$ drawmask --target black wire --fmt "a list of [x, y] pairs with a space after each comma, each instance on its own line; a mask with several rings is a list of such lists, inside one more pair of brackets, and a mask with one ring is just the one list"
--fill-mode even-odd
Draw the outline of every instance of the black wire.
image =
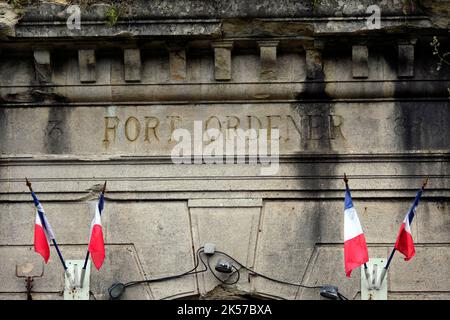
[[339, 292], [337, 292], [338, 297], [342, 300], [349, 300], [349, 299]]
[[[124, 283], [124, 287], [128, 287], [144, 283], [151, 283], [161, 281], [169, 280], [179, 278], [183, 276], [195, 274], [203, 272], [205, 272], [208, 270], [205, 263], [201, 257], [201, 255], [200, 255], [203, 251], [203, 247], [201, 247], [196, 251], [196, 255], [194, 256], [195, 264], [194, 268], [186, 272], [176, 275], [163, 277], [154, 279], [150, 279], [135, 281], [129, 282], [125, 284]], [[205, 269], [196, 271], [197, 267], [198, 268], [200, 261], [198, 260], [201, 260], [203, 265], [205, 266]]]
[[[204, 253], [204, 247], [200, 247], [196, 252], [194, 257], [195, 265], [192, 269], [186, 272], [176, 275], [164, 277], [159, 278], [136, 281], [129, 282], [123, 285], [125, 288], [128, 287], [143, 283], [149, 283], [168, 280], [179, 278], [187, 275], [191, 275], [200, 273], [205, 272], [209, 269], [215, 278], [224, 284], [228, 285], [232, 285], [238, 282], [240, 278], [240, 270], [232, 264], [232, 266], [236, 271], [237, 275], [237, 279], [231, 283], [226, 281], [232, 277], [234, 273], [233, 273], [225, 280], [223, 280], [215, 274], [214, 269], [210, 267], [209, 256], [208, 256], [206, 264], [202, 257], [200, 253]], [[273, 278], [257, 272], [247, 267], [229, 255], [223, 252], [219, 251], [215, 251], [215, 253], [221, 254], [227, 257], [235, 262], [240, 266], [249, 272], [250, 274], [258, 276], [277, 283], [289, 285], [311, 289], [319, 289], [324, 286], [311, 286], [289, 282]], [[338, 297], [342, 300], [350, 300], [339, 292], [337, 292]], [[205, 268], [201, 270], [196, 270], [200, 264], [200, 260]], [[110, 296], [111, 300], [113, 298]]]
[[194, 270], [198, 267], [199, 263], [199, 259], [201, 261], [204, 267], [204, 269], [199, 271], [190, 272], [187, 274], [195, 274], [205, 272], [209, 269], [208, 268], [206, 264], [202, 258], [201, 253], [204, 253], [203, 247], [202, 247], [197, 250], [197, 260], [196, 265], [193, 270]]
[[97, 300], [97, 299], [93, 292], [91, 291], [89, 291], [89, 294], [95, 299], [93, 300]]
[[238, 275], [236, 280], [230, 283], [226, 281], [232, 277], [234, 273], [229, 276], [231, 277], [229, 277], [225, 280], [222, 279], [216, 275], [213, 268], [211, 268], [210, 263], [210, 259], [208, 255], [207, 262], [208, 266], [210, 270], [214, 277], [222, 283], [226, 285], [231, 285], [235, 284], [239, 281], [240, 277], [240, 273], [239, 268], [238, 270], [235, 266], [231, 266], [236, 269], [237, 275]]
[[321, 286], [310, 286], [299, 284], [284, 281], [272, 278], [252, 270], [247, 267], [238, 261], [236, 259], [225, 253], [220, 251], [215, 251], [215, 252], [223, 255], [234, 261], [242, 267], [248, 271], [253, 274], [274, 282], [295, 286], [312, 289], [319, 289], [323, 287]]
[[[236, 284], [240, 279], [240, 270], [234, 266], [231, 266], [236, 269], [235, 273], [237, 273], [237, 277], [235, 281], [229, 284], [231, 285]], [[234, 273], [232, 273], [227, 279], [227, 280], [231, 278], [232, 277]]]

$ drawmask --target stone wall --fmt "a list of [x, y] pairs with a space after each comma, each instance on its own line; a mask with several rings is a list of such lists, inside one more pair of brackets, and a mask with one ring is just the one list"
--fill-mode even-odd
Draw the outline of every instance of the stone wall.
[[[15, 277], [16, 268], [38, 274], [44, 268], [44, 277], [34, 279], [34, 299], [62, 299], [63, 273], [53, 247], [48, 265], [33, 250], [34, 208], [23, 177], [29, 177], [45, 209], [66, 259], [83, 259], [87, 245], [90, 221], [102, 183], [107, 179], [106, 208], [102, 219], [107, 253], [103, 268], [91, 274], [91, 289], [97, 299], [107, 299], [107, 288], [115, 281], [124, 282], [181, 273], [194, 267], [195, 251], [209, 241], [250, 268], [277, 279], [309, 285], [335, 284], [346, 297], [360, 299], [360, 273], [355, 270], [350, 279], [345, 277], [343, 262], [343, 173], [349, 175], [353, 199], [365, 232], [371, 257], [388, 257], [399, 227], [425, 175], [430, 179], [412, 226], [417, 255], [407, 263], [397, 253], [388, 276], [388, 299], [450, 299], [450, 210], [450, 151], [449, 66], [436, 70], [437, 60], [429, 44], [434, 36], [440, 37], [442, 50], [450, 49], [446, 10], [437, 10], [434, 1], [378, 1], [382, 12], [381, 29], [369, 30], [366, 24], [368, 1], [284, 1], [276, 7], [272, 1], [217, 1], [177, 1], [160, 2], [130, 1], [114, 26], [105, 25], [108, 4], [82, 2], [81, 30], [69, 30], [66, 25], [68, 3], [33, 2], [19, 10], [7, 5], [9, 25], [0, 46], [0, 299], [25, 299], [24, 279]], [[178, 127], [194, 132], [194, 121], [202, 121], [203, 128], [230, 129], [280, 129], [280, 165], [276, 175], [261, 175], [261, 164], [173, 164], [170, 155], [176, 143], [171, 137]], [[191, 296], [240, 298], [319, 299], [318, 290], [288, 286], [251, 276], [242, 270], [240, 282], [231, 287], [219, 288], [219, 282], [208, 272], [174, 280], [129, 288], [124, 299], [171, 299]], [[21, 16], [16, 24], [11, 11]]]

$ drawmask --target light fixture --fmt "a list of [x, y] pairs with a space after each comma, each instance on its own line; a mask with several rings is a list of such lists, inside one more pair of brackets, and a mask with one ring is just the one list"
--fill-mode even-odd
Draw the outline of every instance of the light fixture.
[[120, 299], [120, 298], [123, 294], [125, 291], [125, 285], [122, 283], [114, 283], [108, 290], [108, 291], [110, 298], [110, 299], [115, 300]]
[[338, 287], [330, 285], [324, 285], [320, 290], [320, 295], [323, 297], [330, 299], [335, 300], [339, 299]]
[[231, 273], [232, 271], [232, 266], [230, 262], [225, 260], [221, 260], [223, 259], [219, 260], [218, 260], [217, 264], [216, 262], [215, 270], [222, 273]]

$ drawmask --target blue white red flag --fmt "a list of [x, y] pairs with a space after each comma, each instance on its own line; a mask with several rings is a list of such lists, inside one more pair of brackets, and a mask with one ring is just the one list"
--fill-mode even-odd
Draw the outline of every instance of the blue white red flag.
[[89, 244], [88, 249], [91, 255], [92, 260], [97, 270], [101, 268], [105, 257], [105, 253], [104, 240], [102, 228], [101, 217], [104, 207], [104, 195], [105, 194], [101, 193], [99, 201], [95, 211], [95, 215], [92, 221], [91, 226], [91, 231]]
[[50, 255], [50, 250], [49, 243], [56, 238], [55, 237], [54, 233], [48, 221], [43, 208], [37, 197], [34, 192], [31, 192], [34, 202], [36, 209], [36, 214], [34, 234], [34, 246], [35, 252], [39, 253], [44, 259], [45, 263], [47, 263], [49, 259]]
[[360, 266], [369, 260], [367, 247], [365, 238], [356, 210], [353, 205], [349, 188], [346, 186], [344, 217], [344, 256], [346, 277], [350, 277], [352, 270]]
[[418, 191], [414, 201], [412, 205], [404, 219], [398, 234], [396, 242], [394, 247], [405, 256], [404, 260], [409, 261], [415, 254], [415, 249], [411, 229], [411, 224], [413, 220], [416, 210], [418, 204], [424, 189]]

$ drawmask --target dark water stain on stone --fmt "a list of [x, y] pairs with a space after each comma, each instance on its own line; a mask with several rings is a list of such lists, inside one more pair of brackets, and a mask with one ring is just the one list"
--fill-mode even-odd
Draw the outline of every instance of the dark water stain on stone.
[[0, 154], [5, 152], [6, 144], [7, 140], [6, 142], [7, 136], [6, 137], [7, 130], [7, 109], [4, 107], [0, 106]]
[[[449, 109], [450, 103], [443, 101], [424, 100], [422, 101], [395, 101], [395, 132], [398, 138], [402, 140], [403, 150], [410, 151], [441, 149], [450, 149], [449, 140], [450, 114]], [[423, 43], [417, 45], [415, 49], [416, 55], [415, 71], [416, 77], [427, 78], [434, 68], [432, 50]], [[413, 89], [397, 82], [395, 88], [395, 97], [402, 97], [406, 94], [410, 96], [414, 95]], [[421, 89], [425, 92], [431, 92], [436, 93], [432, 86], [438, 86], [439, 84], [433, 81], [429, 81], [423, 84], [427, 87]], [[442, 87], [442, 92], [438, 92], [439, 97], [447, 95], [446, 88]], [[430, 95], [423, 98], [433, 98]]]
[[[421, 89], [424, 93], [421, 100], [415, 101], [402, 101], [396, 100], [394, 103], [395, 108], [394, 119], [394, 133], [402, 152], [419, 151], [426, 153], [432, 152], [438, 150], [450, 150], [450, 103], [447, 101], [438, 101], [431, 99], [436, 92], [439, 96], [445, 96], [444, 87], [442, 92], [437, 92], [433, 86], [440, 86], [439, 81], [426, 81]], [[415, 50], [415, 78], [424, 79], [435, 79], [436, 75], [433, 69], [436, 67], [431, 49], [427, 43], [417, 43]], [[413, 176], [417, 176], [417, 183], [410, 187], [413, 189], [421, 185], [421, 177], [433, 173], [428, 170], [426, 165], [418, 163], [415, 165], [408, 164], [403, 166], [404, 173]], [[410, 83], [405, 85], [398, 82], [395, 86], [395, 97], [405, 97], [406, 94], [412, 97], [416, 95]]]
[[71, 149], [70, 142], [70, 116], [71, 110], [67, 107], [62, 107], [54, 106], [49, 108], [49, 113], [48, 120], [45, 132], [46, 132], [45, 137], [45, 149], [48, 154], [63, 154], [70, 153]]
[[[303, 91], [297, 94], [296, 98], [300, 101], [293, 106], [295, 110], [299, 113], [301, 121], [301, 127], [303, 128], [302, 149], [306, 151], [311, 151], [330, 150], [331, 147], [329, 137], [329, 123], [331, 106], [330, 102], [330, 98], [326, 92], [325, 75], [322, 68], [317, 68], [314, 71], [315, 77], [310, 81], [305, 82]], [[327, 58], [324, 52], [323, 54], [323, 59]]]
[[[298, 234], [299, 241], [304, 242], [313, 249], [316, 244], [321, 242], [323, 232], [322, 221], [327, 218], [329, 202], [326, 202], [320, 199], [316, 199], [317, 194], [332, 188], [332, 179], [326, 179], [325, 177], [333, 174], [334, 168], [330, 167], [324, 172], [322, 167], [326, 164], [321, 161], [321, 153], [329, 153], [332, 149], [330, 138], [330, 117], [333, 113], [333, 105], [330, 98], [326, 92], [325, 75], [322, 68], [314, 70], [315, 78], [305, 82], [303, 91], [298, 93], [296, 97], [298, 101], [292, 104], [292, 109], [297, 113], [295, 116], [300, 122], [300, 128], [302, 128], [300, 151], [298, 155], [301, 160], [298, 164], [298, 174], [301, 178], [300, 182], [301, 188], [314, 193], [311, 206], [304, 213], [313, 215], [307, 219], [309, 222], [308, 234], [304, 234], [304, 230]], [[314, 152], [318, 156], [309, 157], [302, 157], [303, 152], [307, 153]], [[322, 52], [322, 57], [324, 60], [328, 58], [326, 52]]]

